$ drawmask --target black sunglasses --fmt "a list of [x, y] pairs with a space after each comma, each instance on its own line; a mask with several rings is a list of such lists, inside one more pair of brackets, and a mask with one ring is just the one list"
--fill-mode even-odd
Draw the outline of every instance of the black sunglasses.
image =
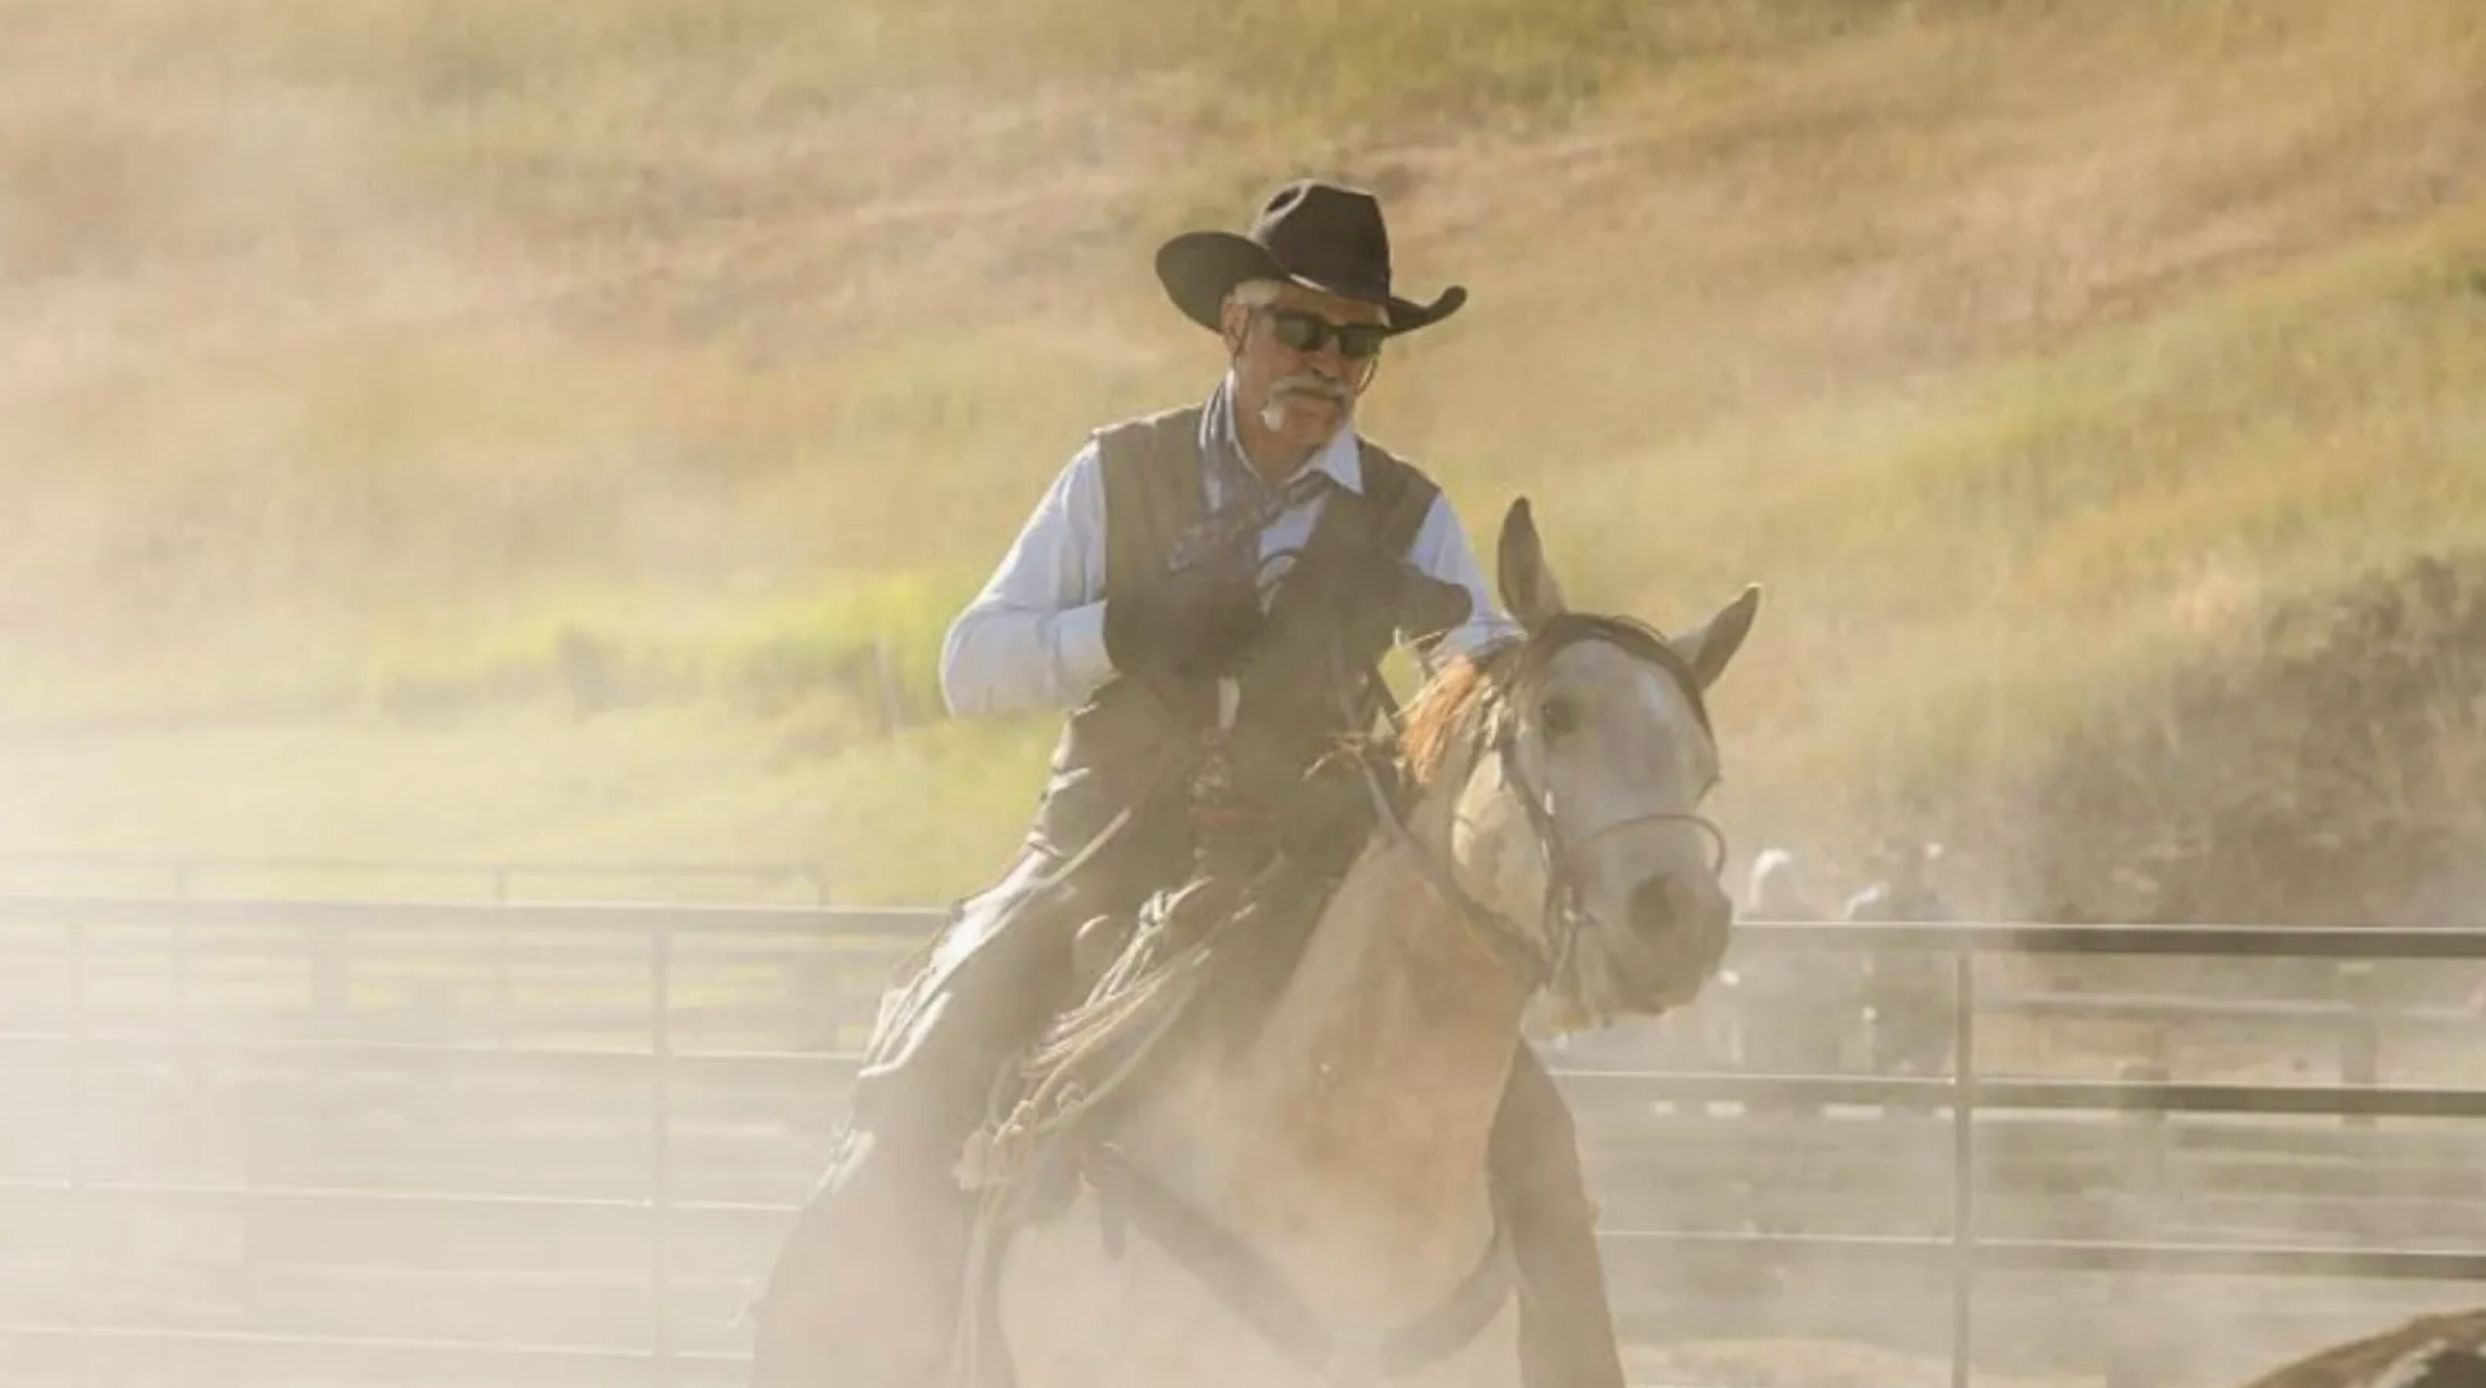
[[1376, 356], [1390, 332], [1386, 326], [1371, 324], [1337, 324], [1315, 314], [1292, 310], [1272, 309], [1268, 314], [1276, 338], [1283, 346], [1300, 353], [1317, 352], [1334, 337], [1341, 357], [1351, 360], [1362, 360]]

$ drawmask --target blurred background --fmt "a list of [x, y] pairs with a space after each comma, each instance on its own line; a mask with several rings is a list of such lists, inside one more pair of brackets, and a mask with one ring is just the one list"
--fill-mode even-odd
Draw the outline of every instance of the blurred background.
[[[1395, 345], [1366, 411], [1368, 431], [1435, 471], [1478, 528], [1527, 493], [1579, 598], [1677, 623], [1757, 579], [1772, 589], [1761, 632], [1719, 700], [1737, 837], [1848, 848], [1889, 827], [1944, 839], [1988, 910], [2224, 914], [2442, 912], [2479, 861], [2480, 654], [2486, 640], [2486, 26], [2470, 0], [2046, 3], [2042, 0], [1448, 0], [1438, 4], [660, 0], [514, 6], [478, 0], [12, 0], [0, 5], [0, 471], [16, 526], [0, 554], [0, 846], [22, 853], [817, 860], [842, 901], [945, 900], [1000, 864], [1030, 804], [1053, 721], [945, 722], [933, 673], [941, 631], [1090, 426], [1204, 394], [1219, 350], [1164, 303], [1147, 261], [1174, 230], [1236, 224], [1267, 185], [1301, 171], [1361, 180], [1386, 195], [1408, 280], [1471, 285], [1477, 302], [1454, 326]], [[2384, 824], [2423, 823], [2361, 880]]]
[[[1802, 864], [1773, 915], [1830, 915], [1894, 853], [1937, 841], [1944, 913], [2057, 921], [2486, 926], [2486, 7], [2473, 0], [1251, 0], [593, 0], [0, 0], [0, 838], [0, 1042], [0, 1343], [0, 1383], [736, 1382], [740, 1307], [819, 1162], [878, 983], [930, 918], [538, 912], [105, 897], [648, 897], [931, 906], [982, 885], [1022, 833], [1057, 719], [949, 720], [934, 672], [941, 634], [1090, 427], [1205, 395], [1221, 351], [1166, 304], [1148, 259], [1177, 230], [1234, 225], [1272, 183], [1318, 173], [1382, 193], [1403, 281], [1474, 291], [1458, 320], [1391, 346], [1362, 424], [1442, 480], [1477, 534], [1525, 493], [1574, 600], [1677, 625], [1765, 583], [1757, 632], [1716, 695], [1736, 884], [1767, 846]], [[2476, 1085], [2478, 963], [1997, 959], [1973, 1008], [1953, 976], [1773, 966], [1765, 950], [1697, 1009], [1557, 1056], [1559, 1065], [1811, 1072], [1813, 1088], [1601, 1090], [1588, 1157], [1615, 1224], [1733, 1236], [1923, 1237], [1906, 1277], [1735, 1254], [1718, 1275], [1650, 1243], [1623, 1257], [1634, 1371], [1670, 1385], [1945, 1382], [1947, 1206], [1962, 1170], [1990, 1184], [1989, 1233], [2356, 1245], [2473, 1258], [2486, 1242], [2486, 1134], [2413, 1114], [2151, 1122], [2063, 1105], [1984, 1123], [1973, 1165], [1933, 1117], [1957, 1008], [1982, 1017], [1987, 1074], [2136, 1081]], [[1988, 1282], [1982, 1382], [2209, 1383], [2420, 1305], [2477, 1300], [2475, 1283], [2046, 1280]]]

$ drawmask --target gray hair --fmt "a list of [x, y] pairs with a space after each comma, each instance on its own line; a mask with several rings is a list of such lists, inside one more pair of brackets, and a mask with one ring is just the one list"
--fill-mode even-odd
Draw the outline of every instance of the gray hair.
[[1225, 294], [1224, 304], [1243, 307], [1248, 310], [1257, 310], [1274, 306], [1282, 289], [1281, 281], [1269, 278], [1253, 278], [1239, 282]]

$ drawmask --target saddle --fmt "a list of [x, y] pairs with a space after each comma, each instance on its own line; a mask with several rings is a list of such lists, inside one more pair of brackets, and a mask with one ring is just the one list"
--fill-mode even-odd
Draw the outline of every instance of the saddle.
[[1234, 1044], [1246, 1039], [1253, 1020], [1290, 971], [1336, 880], [1280, 854], [1248, 878], [1202, 874], [1149, 898], [1130, 916], [1096, 916], [1081, 927], [1072, 963], [1076, 1002], [1054, 1013], [1016, 1062], [997, 1075], [984, 1124], [969, 1140], [959, 1174], [970, 1190], [1026, 1186], [1024, 1214], [1057, 1207], [1067, 1193], [1060, 1153], [1077, 1147], [1145, 1077], [1151, 1061], [1178, 1039]]
[[1250, 880], [1204, 875], [1150, 897], [1130, 917], [1093, 917], [1079, 931], [1087, 957], [1081, 1001], [1055, 1014], [1022, 1056], [996, 1076], [983, 1123], [966, 1139], [956, 1174], [975, 1200], [957, 1328], [956, 1381], [971, 1388], [1008, 1388], [1013, 1379], [996, 1317], [1000, 1256], [1012, 1229], [1061, 1214], [1093, 1175], [1116, 1111], [1143, 1085], [1153, 1062], [1196, 1037], [1236, 1040], [1291, 969], [1334, 884], [1281, 857]]

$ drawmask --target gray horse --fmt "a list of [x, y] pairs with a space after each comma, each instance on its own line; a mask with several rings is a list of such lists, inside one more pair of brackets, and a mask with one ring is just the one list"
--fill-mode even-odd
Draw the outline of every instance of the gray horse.
[[[1078, 1176], [1050, 1208], [997, 1234], [990, 1317], [1020, 1388], [1308, 1388], [1389, 1383], [1398, 1388], [1518, 1388], [1521, 1375], [1507, 1245], [1488, 1187], [1488, 1139], [1532, 1005], [1588, 1026], [1686, 1003], [1714, 972], [1726, 944], [1732, 909], [1717, 880], [1723, 843], [1699, 808], [1720, 770], [1703, 694], [1742, 643], [1758, 602], [1753, 589], [1691, 634], [1670, 638], [1623, 619], [1568, 612], [1522, 502], [1504, 522], [1501, 587], [1526, 636], [1477, 661], [1453, 665], [1411, 703], [1397, 777], [1406, 791], [1318, 918], [1305, 944], [1244, 1017], [1169, 1032], [1130, 1095], [1076, 1145]], [[1197, 993], [1214, 1011], [1227, 1006], [1215, 979]]]

